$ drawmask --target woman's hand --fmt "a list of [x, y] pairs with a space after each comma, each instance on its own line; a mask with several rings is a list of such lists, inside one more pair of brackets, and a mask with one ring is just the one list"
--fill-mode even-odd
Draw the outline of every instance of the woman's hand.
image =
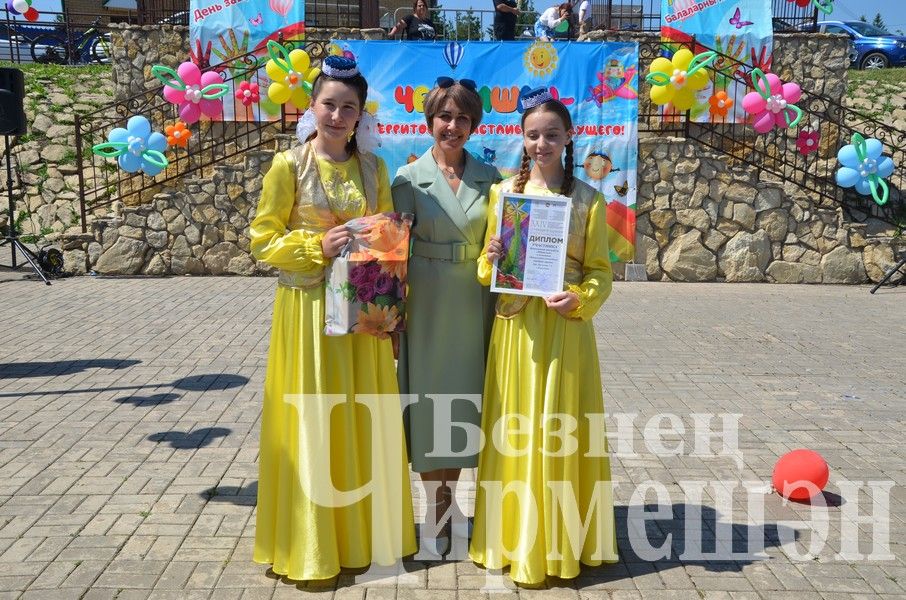
[[338, 255], [342, 249], [352, 238], [351, 233], [346, 229], [345, 225], [340, 225], [327, 231], [321, 242], [323, 254], [325, 258], [332, 258]]
[[547, 307], [557, 311], [562, 317], [567, 317], [569, 313], [579, 306], [579, 298], [574, 292], [564, 291], [549, 295], [545, 300]]
[[390, 337], [393, 351], [393, 355], [395, 360], [399, 360], [400, 342], [400, 333], [396, 332], [389, 333]]
[[486, 250], [486, 256], [489, 263], [492, 264], [496, 263], [501, 257], [503, 253], [503, 247], [501, 237], [494, 235], [489, 240]]

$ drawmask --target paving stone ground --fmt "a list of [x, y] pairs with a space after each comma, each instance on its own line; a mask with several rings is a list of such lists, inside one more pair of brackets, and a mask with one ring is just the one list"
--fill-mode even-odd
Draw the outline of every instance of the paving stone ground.
[[[405, 575], [360, 583], [351, 572], [330, 583], [299, 585], [277, 578], [252, 561], [259, 421], [274, 279], [234, 278], [110, 279], [86, 277], [56, 281], [51, 287], [0, 272], [0, 590], [0, 598], [72, 599], [303, 598], [350, 600], [458, 600], [510, 596], [568, 599], [906, 598], [906, 286], [869, 295], [867, 287], [620, 283], [595, 320], [608, 415], [621, 562], [584, 571], [579, 579], [549, 581], [546, 589], [489, 591], [485, 572], [468, 561], [405, 562]], [[832, 467], [825, 508], [786, 503], [764, 490], [776, 458], [799, 446], [818, 450]], [[723, 415], [738, 414], [738, 456], [720, 453], [724, 441], [718, 436], [696, 449], [695, 422], [720, 434]], [[656, 438], [656, 428], [669, 429], [672, 420], [684, 431]], [[660, 520], [642, 521], [638, 512], [659, 510]], [[650, 561], [645, 554], [666, 542], [664, 554]], [[747, 543], [764, 550], [758, 557], [745, 555]]]

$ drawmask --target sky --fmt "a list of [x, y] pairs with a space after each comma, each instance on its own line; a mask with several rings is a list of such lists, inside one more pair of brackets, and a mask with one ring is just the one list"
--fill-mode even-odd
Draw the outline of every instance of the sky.
[[[827, 19], [844, 20], [858, 20], [860, 15], [865, 14], [869, 22], [873, 20], [875, 14], [879, 12], [891, 32], [898, 28], [906, 30], [906, 11], [903, 0], [836, 0], [834, 4], [835, 8], [833, 14]], [[491, 0], [439, 0], [440, 5], [448, 9], [463, 9], [471, 7], [483, 10], [490, 10]], [[555, 0], [534, 0], [535, 10], [541, 10], [560, 3]], [[636, 2], [648, 2], [651, 0], [636, 0]], [[740, 0], [741, 5], [747, 0]], [[630, 4], [630, 0], [624, 2]], [[615, 0], [616, 4], [620, 0]]]

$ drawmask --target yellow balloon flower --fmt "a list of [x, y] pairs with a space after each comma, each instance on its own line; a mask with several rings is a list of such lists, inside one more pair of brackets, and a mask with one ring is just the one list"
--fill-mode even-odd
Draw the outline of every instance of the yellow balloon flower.
[[674, 107], [681, 112], [689, 109], [695, 104], [695, 93], [708, 85], [709, 77], [705, 67], [712, 63], [716, 58], [716, 52], [705, 52], [695, 56], [690, 50], [683, 48], [676, 52], [671, 60], [661, 56], [652, 61], [646, 80], [651, 84], [650, 97], [653, 103], [657, 105], [664, 105], [672, 102]]
[[271, 59], [265, 64], [265, 70], [271, 81], [267, 91], [268, 98], [276, 104], [281, 105], [289, 102], [299, 109], [304, 111], [309, 106], [312, 88], [315, 79], [320, 73], [319, 68], [312, 68], [310, 64], [310, 57], [304, 50], [296, 49], [289, 52], [280, 44], [274, 41], [269, 41], [267, 47]]

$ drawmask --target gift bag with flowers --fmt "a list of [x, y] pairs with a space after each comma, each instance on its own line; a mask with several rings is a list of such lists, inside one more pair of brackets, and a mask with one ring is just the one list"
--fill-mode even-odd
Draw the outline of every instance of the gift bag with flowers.
[[405, 298], [409, 236], [413, 215], [406, 213], [381, 213], [355, 219], [346, 224], [353, 238], [329, 266], [326, 279], [325, 334], [333, 336], [358, 333], [383, 337], [387, 334], [405, 329]]

